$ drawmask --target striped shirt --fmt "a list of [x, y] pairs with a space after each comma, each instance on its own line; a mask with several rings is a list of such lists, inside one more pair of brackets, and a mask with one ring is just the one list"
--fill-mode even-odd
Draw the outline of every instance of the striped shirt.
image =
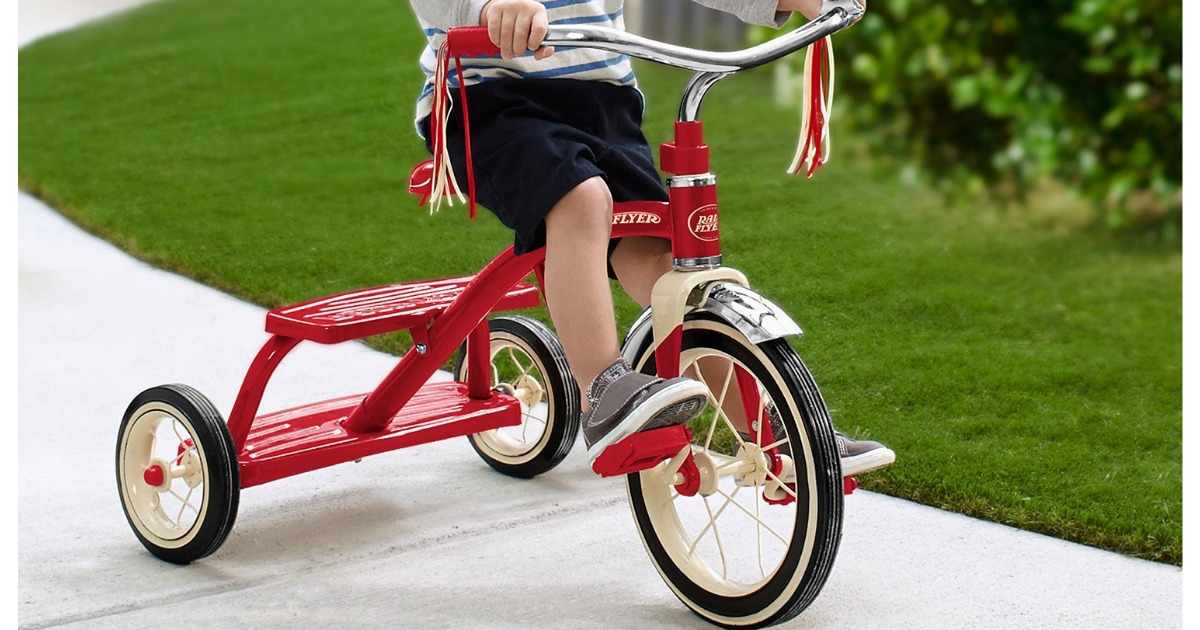
[[[550, 58], [536, 61], [531, 54], [510, 60], [504, 60], [498, 56], [486, 58], [462, 58], [462, 72], [468, 86], [489, 81], [506, 78], [565, 78], [612, 83], [618, 85], [637, 86], [629, 56], [585, 48], [559, 48]], [[546, 7], [548, 22], [552, 25], [574, 25], [583, 24], [624, 29], [623, 0], [541, 0]], [[420, 68], [428, 77], [417, 103], [416, 118], [418, 122], [431, 113], [433, 78], [437, 62], [437, 51], [446, 38], [446, 31], [427, 22], [419, 16], [419, 20], [429, 41], [420, 58]], [[457, 68], [452, 62], [448, 80], [450, 88], [457, 88], [459, 81]]]

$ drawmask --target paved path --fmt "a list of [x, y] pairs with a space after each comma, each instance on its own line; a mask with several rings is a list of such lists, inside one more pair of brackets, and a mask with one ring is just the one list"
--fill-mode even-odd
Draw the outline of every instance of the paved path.
[[[18, 474], [18, 613], [20, 627], [141, 628], [188, 627], [309, 628], [708, 628], [683, 608], [655, 573], [636, 535], [620, 483], [593, 477], [578, 449], [560, 467], [535, 481], [517, 481], [489, 472], [462, 439], [391, 453], [246, 490], [231, 537], [215, 555], [184, 569], [156, 561], [139, 546], [121, 514], [114, 481], [113, 454], [118, 422], [130, 398], [144, 388], [166, 382], [189, 382], [227, 412], [249, 361], [263, 341], [263, 310], [134, 260], [74, 227], [47, 207], [18, 193]], [[1132, 559], [866, 492], [848, 496], [844, 539], [832, 577], [815, 604], [787, 628], [1182, 628], [1182, 572], [1176, 568]], [[392, 359], [353, 343], [332, 347], [302, 346], [283, 365], [264, 402], [265, 411], [367, 389], [392, 366]], [[21, 1], [21, 42], [138, 0]]]

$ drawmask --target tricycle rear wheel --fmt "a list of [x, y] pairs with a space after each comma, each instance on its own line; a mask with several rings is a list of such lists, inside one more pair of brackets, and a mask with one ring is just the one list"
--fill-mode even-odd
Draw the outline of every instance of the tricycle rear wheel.
[[[492, 375], [490, 381], [492, 389], [516, 398], [521, 402], [522, 421], [518, 426], [501, 428], [468, 436], [472, 446], [482, 459], [497, 471], [513, 477], [532, 478], [557, 466], [571, 450], [579, 431], [580, 413], [579, 391], [567, 363], [565, 352], [555, 334], [541, 322], [525, 316], [504, 316], [490, 320], [490, 359]], [[467, 378], [466, 346], [459, 352], [454, 371], [457, 380], [465, 382]]]
[[230, 433], [220, 413], [206, 397], [187, 385], [173, 384], [150, 388], [134, 398], [123, 417], [116, 448], [116, 477], [124, 513], [137, 538], [156, 557], [175, 564], [186, 564], [214, 553], [228, 536], [236, 517], [240, 493], [237, 455]]

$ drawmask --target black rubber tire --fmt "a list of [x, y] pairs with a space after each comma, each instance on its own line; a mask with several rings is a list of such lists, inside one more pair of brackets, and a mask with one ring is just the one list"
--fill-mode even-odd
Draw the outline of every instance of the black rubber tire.
[[[657, 570], [680, 600], [695, 613], [713, 624], [731, 628], [764, 627], [791, 620], [814, 601], [829, 576], [840, 543], [843, 515], [843, 488], [833, 429], [825, 403], [806, 366], [786, 340], [779, 339], [753, 345], [733, 327], [710, 314], [699, 311], [686, 316], [682, 342], [684, 357], [713, 353], [731, 358], [756, 377], [779, 410], [792, 453], [805, 453], [805, 458], [796, 457], [796, 500], [792, 514], [775, 512], [791, 527], [791, 538], [781, 545], [779, 564], [769, 573], [764, 570], [762, 581], [746, 585], [725, 585], [731, 578], [717, 574], [702, 559], [680, 552], [679, 541], [689, 539], [684, 515], [699, 506], [712, 510], [702, 496], [671, 498], [666, 482], [652, 470], [626, 476], [628, 495], [640, 535]], [[625, 353], [642, 372], [654, 373], [654, 357], [649, 348], [649, 337], [629, 336], [641, 340], [641, 348], [627, 348]], [[731, 541], [727, 538], [720, 550], [720, 561], [727, 572]], [[754, 488], [756, 501], [764, 501], [761, 488]], [[810, 525], [816, 528], [811, 538], [805, 534]], [[687, 505], [677, 501], [704, 501]], [[759, 567], [763, 566], [759, 541]], [[778, 505], [761, 508], [779, 510]]]
[[[528, 358], [533, 366], [529, 376], [537, 382], [546, 405], [546, 424], [540, 436], [530, 445], [517, 444], [506, 436], [504, 429], [467, 436], [473, 448], [486, 463], [503, 474], [520, 478], [531, 478], [550, 470], [563, 461], [575, 443], [579, 430], [581, 413], [579, 391], [567, 363], [565, 352], [555, 334], [541, 322], [525, 316], [502, 316], [490, 320], [493, 372], [497, 373], [495, 361], [501, 350], [510, 348]], [[466, 382], [465, 343], [455, 362], [454, 372], [457, 380]], [[493, 378], [492, 387], [504, 385]], [[525, 422], [531, 421], [527, 412]]]
[[[188, 385], [172, 384], [147, 389], [132, 400], [122, 419], [116, 447], [116, 473], [118, 489], [125, 516], [138, 539], [156, 557], [171, 563], [184, 565], [214, 553], [226, 539], [236, 518], [240, 493], [237, 455], [229, 430], [220, 413], [207, 398]], [[167, 488], [155, 488], [145, 482], [144, 473], [157, 454], [157, 460], [193, 470], [188, 476], [197, 481], [194, 485], [185, 478], [172, 479]], [[163, 505], [164, 500], [179, 501], [180, 507], [173, 519]], [[160, 445], [159, 431], [164, 420], [171, 423]], [[194, 511], [194, 520], [184, 521], [182, 516]], [[193, 500], [196, 489], [201, 486], [201, 497]], [[170, 492], [174, 490], [186, 497], [186, 502]]]

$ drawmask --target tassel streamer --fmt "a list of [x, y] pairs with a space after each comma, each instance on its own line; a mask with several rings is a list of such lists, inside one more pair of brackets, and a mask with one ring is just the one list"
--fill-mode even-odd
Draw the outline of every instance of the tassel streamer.
[[835, 71], [834, 57], [830, 38], [827, 37], [814, 43], [806, 53], [804, 64], [801, 127], [797, 151], [788, 169], [789, 173], [797, 175], [803, 173], [810, 178], [817, 169], [828, 161], [831, 149], [831, 144], [828, 126], [832, 105]]
[[[444, 42], [439, 49], [435, 71], [431, 120], [431, 131], [434, 163], [432, 176], [430, 199], [430, 214], [438, 211], [443, 200], [453, 207], [456, 199], [460, 202], [468, 202], [468, 197], [464, 195], [454, 173], [447, 144], [446, 125], [453, 108], [449, 82], [450, 57], [448, 42]], [[467, 114], [466, 96], [460, 59], [455, 57], [460, 97], [463, 113], [467, 163], [470, 216], [474, 219], [476, 214], [475, 205], [473, 164], [471, 159], [469, 125]]]

